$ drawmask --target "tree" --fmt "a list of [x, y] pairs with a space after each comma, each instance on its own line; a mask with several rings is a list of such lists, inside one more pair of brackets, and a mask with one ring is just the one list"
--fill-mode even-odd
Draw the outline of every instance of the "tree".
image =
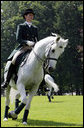
[[3, 82], [3, 69], [5, 64], [8, 57], [12, 51], [16, 46], [18, 44], [16, 41], [16, 33], [17, 25], [24, 22], [24, 20], [22, 16], [22, 12], [27, 8], [33, 8], [36, 14], [34, 19], [33, 22], [38, 28], [39, 36], [39, 40], [48, 36], [53, 32], [60, 34], [63, 38], [68, 38], [69, 40], [69, 47], [67, 47], [64, 53], [60, 58], [56, 67], [56, 69], [54, 73], [53, 73], [55, 81], [59, 84], [60, 90], [60, 92], [58, 93], [62, 94], [67, 91], [68, 92], [73, 91], [71, 92], [76, 91], [77, 94], [81, 94], [79, 93], [82, 92], [83, 88], [83, 61], [80, 60], [84, 57], [80, 57], [79, 46], [83, 46], [83, 20], [83, 1], [2, 1], [1, 6], [1, 53], [1, 71], [2, 73], [1, 78]]

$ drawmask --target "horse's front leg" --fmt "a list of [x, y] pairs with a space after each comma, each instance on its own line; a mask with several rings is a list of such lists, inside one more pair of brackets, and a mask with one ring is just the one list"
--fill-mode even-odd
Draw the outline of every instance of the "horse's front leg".
[[59, 91], [58, 85], [54, 82], [54, 80], [49, 74], [45, 74], [45, 78], [44, 76], [45, 82], [47, 83], [47, 87], [48, 85], [50, 89], [50, 87], [54, 88], [54, 91], [57, 92]]
[[33, 96], [34, 95], [29, 95], [26, 106], [25, 105], [25, 109], [23, 117], [23, 122], [22, 120], [23, 124], [27, 124], [27, 119], [29, 112], [30, 106]]
[[38, 89], [38, 87], [33, 89], [35, 91], [30, 92], [29, 95], [26, 106], [25, 105], [25, 109], [23, 117], [23, 124], [25, 124], [26, 126], [27, 122], [27, 118], [28, 116], [31, 103], [33, 97], [36, 93]]
[[8, 119], [8, 113], [10, 101], [10, 92], [11, 86], [10, 88], [9, 84], [6, 90], [6, 94], [5, 105], [5, 112], [4, 117], [4, 121], [7, 121]]
[[19, 97], [20, 99], [20, 93], [18, 93], [15, 97], [15, 109], [18, 108], [20, 102]]

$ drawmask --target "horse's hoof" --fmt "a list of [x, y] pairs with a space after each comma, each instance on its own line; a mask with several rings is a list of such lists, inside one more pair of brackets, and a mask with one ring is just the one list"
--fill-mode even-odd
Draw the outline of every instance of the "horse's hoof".
[[4, 118], [3, 121], [8, 121], [8, 118]]
[[14, 120], [18, 119], [17, 118], [17, 113], [16, 115], [14, 111], [10, 111], [8, 115], [8, 117], [13, 119]]
[[17, 116], [16, 118], [12, 118], [12, 120], [17, 120]]
[[27, 122], [23, 122], [24, 125], [27, 125]]

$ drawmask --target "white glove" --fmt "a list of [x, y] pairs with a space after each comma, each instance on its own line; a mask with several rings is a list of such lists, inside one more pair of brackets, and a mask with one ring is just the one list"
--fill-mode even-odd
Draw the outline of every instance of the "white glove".
[[27, 44], [29, 46], [34, 46], [35, 42], [31, 41], [27, 41], [26, 45]]

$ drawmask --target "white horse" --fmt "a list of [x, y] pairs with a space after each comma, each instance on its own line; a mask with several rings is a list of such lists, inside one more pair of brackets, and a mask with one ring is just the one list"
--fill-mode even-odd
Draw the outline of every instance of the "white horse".
[[[43, 79], [43, 73], [44, 75], [43, 68], [43, 64], [46, 59], [49, 60], [49, 69], [53, 68], [54, 69], [56, 65], [57, 61], [56, 61], [59, 57], [64, 51], [64, 50], [68, 43], [68, 39], [66, 39], [66, 40], [55, 34], [52, 36], [50, 36], [41, 40], [38, 42], [36, 44], [33, 49], [29, 55], [29, 56], [24, 66], [23, 67], [19, 67], [18, 73], [18, 77], [16, 85], [15, 83], [13, 79], [13, 77], [11, 80], [8, 87], [7, 86], [6, 93], [6, 103], [4, 120], [6, 121], [9, 118], [16, 119], [18, 115], [24, 107], [25, 105], [25, 109], [23, 119], [23, 124], [27, 124], [27, 118], [29, 111], [31, 102], [33, 97], [36, 93], [39, 87], [39, 86]], [[12, 111], [8, 114], [9, 105], [10, 101], [10, 93], [11, 87], [17, 90], [17, 94], [20, 94], [21, 102], [21, 104], [14, 110], [16, 111]], [[11, 62], [7, 62], [5, 69], [5, 70], [9, 67], [10, 63]], [[28, 99], [26, 96], [26, 89], [28, 90], [29, 94]], [[4, 76], [5, 80], [6, 79], [7, 71]]]

